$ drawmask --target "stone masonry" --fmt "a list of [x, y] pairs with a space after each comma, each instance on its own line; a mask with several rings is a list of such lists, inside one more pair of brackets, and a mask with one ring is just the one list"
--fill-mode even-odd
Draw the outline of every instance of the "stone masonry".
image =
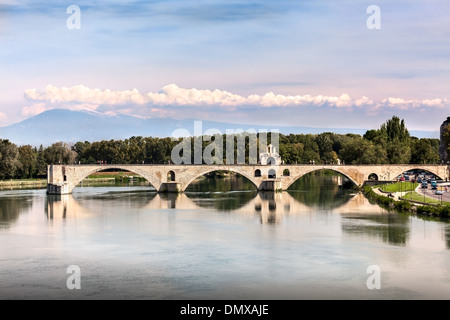
[[449, 178], [449, 171], [448, 166], [440, 165], [281, 165], [277, 166], [251, 165], [49, 165], [47, 194], [69, 194], [84, 179], [90, 175], [106, 169], [118, 169], [133, 172], [148, 180], [158, 192], [183, 192], [192, 181], [201, 176], [214, 171], [226, 171], [238, 173], [251, 181], [258, 190], [267, 190], [271, 188], [275, 190], [285, 190], [300, 177], [310, 172], [323, 169], [330, 169], [342, 174], [348, 178], [358, 186], [362, 186], [369, 179], [369, 175], [375, 175], [379, 181], [394, 181], [401, 173], [414, 169], [421, 169], [432, 173], [445, 180]]

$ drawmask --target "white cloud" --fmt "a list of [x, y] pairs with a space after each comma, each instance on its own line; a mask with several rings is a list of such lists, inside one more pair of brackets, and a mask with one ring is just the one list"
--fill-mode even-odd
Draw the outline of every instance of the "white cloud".
[[422, 108], [443, 108], [449, 106], [447, 99], [441, 99], [437, 98], [433, 99], [425, 99], [421, 100], [413, 99], [406, 99], [400, 98], [391, 97], [384, 99], [379, 103], [375, 103], [375, 108], [393, 108], [401, 110], [408, 110]]
[[44, 101], [52, 103], [75, 102], [94, 105], [105, 104], [111, 105], [131, 103], [143, 103], [145, 102], [142, 95], [136, 89], [124, 91], [112, 91], [108, 89], [102, 91], [99, 89], [91, 89], [85, 86], [81, 85], [74, 86], [70, 88], [64, 87], [59, 88], [48, 84], [43, 92], [39, 92], [35, 89], [29, 89], [25, 91], [25, 98], [36, 101]]
[[204, 90], [192, 88], [191, 89], [181, 88], [174, 84], [171, 84], [164, 87], [157, 93], [150, 92], [145, 94], [140, 93], [137, 89], [123, 91], [119, 91], [92, 89], [82, 85], [74, 86], [70, 88], [64, 87], [59, 88], [48, 84], [43, 92], [39, 92], [35, 89], [29, 89], [25, 91], [25, 97], [30, 100], [37, 101], [43, 101], [51, 103], [80, 103], [87, 109], [95, 109], [95, 107], [86, 107], [88, 105], [118, 105], [135, 104], [139, 105], [148, 104], [159, 106], [171, 105], [172, 106], [193, 106], [197, 105], [202, 106], [220, 106], [229, 107], [250, 106], [277, 107], [312, 105], [322, 105], [326, 104], [337, 107], [349, 107], [354, 103], [351, 97], [347, 94], [343, 94], [339, 97], [325, 96], [320, 95], [316, 96], [304, 95], [289, 96], [276, 94], [270, 92], [263, 95], [251, 95], [247, 97], [220, 90]]
[[362, 98], [355, 100], [354, 104], [356, 107], [360, 107], [365, 105], [367, 106], [371, 106], [375, 103], [367, 97], [365, 96], [362, 97]]
[[[27, 116], [33, 116], [41, 113], [45, 111], [50, 110], [55, 108], [56, 107], [52, 106], [52, 101], [50, 101], [50, 103], [43, 102], [35, 103], [29, 106], [25, 106], [22, 110], [22, 115]], [[66, 103], [68, 104], [63, 104], [58, 106], [58, 108], [65, 109], [73, 110], [74, 111], [94, 111], [97, 109], [99, 105], [89, 104], [90, 103], [74, 104], [70, 104]]]
[[263, 95], [250, 95], [246, 97], [222, 90], [186, 89], [170, 83], [158, 92], [141, 93], [136, 89], [120, 91], [93, 89], [80, 85], [69, 87], [56, 87], [48, 84], [41, 93], [35, 89], [29, 89], [25, 91], [25, 96], [28, 100], [39, 102], [23, 109], [22, 115], [32, 115], [53, 108], [65, 108], [73, 110], [84, 110], [95, 111], [101, 106], [109, 106], [107, 111], [111, 114], [115, 112], [135, 115], [137, 110], [144, 114], [152, 113], [157, 114], [164, 114], [161, 107], [168, 106], [174, 107], [181, 106], [208, 106], [221, 107], [227, 110], [233, 110], [239, 107], [262, 107], [266, 108], [279, 107], [311, 107], [356, 108], [366, 108], [373, 111], [382, 108], [393, 108], [401, 110], [430, 107], [437, 108], [448, 106], [447, 99], [440, 99], [410, 100], [402, 98], [390, 97], [377, 102], [372, 100], [365, 96], [354, 100], [350, 95], [344, 93], [339, 96], [311, 95], [283, 95], [270, 92]]
[[25, 106], [22, 110], [22, 115], [27, 116], [33, 116], [43, 112], [52, 109], [48, 107], [47, 107], [45, 103], [41, 102], [42, 103], [37, 103], [33, 104], [30, 106]]

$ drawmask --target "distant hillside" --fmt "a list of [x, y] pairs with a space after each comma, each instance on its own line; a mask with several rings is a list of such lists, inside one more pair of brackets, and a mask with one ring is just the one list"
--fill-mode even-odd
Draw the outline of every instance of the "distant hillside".
[[[170, 137], [177, 128], [184, 128], [194, 135], [194, 120], [165, 119], [153, 118], [144, 119], [132, 116], [120, 115], [108, 116], [87, 112], [54, 109], [40, 114], [16, 124], [0, 128], [0, 139], [9, 139], [17, 145], [29, 144], [35, 146], [42, 144], [46, 146], [58, 141], [63, 141], [69, 143], [74, 143], [78, 141], [94, 141], [116, 139], [125, 139], [133, 136], [156, 137]], [[367, 129], [320, 128], [298, 127], [293, 126], [277, 127], [254, 125], [241, 125], [210, 121], [202, 121], [202, 134], [206, 129], [215, 128], [226, 134], [226, 129], [263, 130], [279, 129], [282, 134], [304, 134], [308, 133], [315, 134], [326, 132], [333, 132], [343, 134], [352, 133], [364, 135]], [[439, 138], [439, 132], [421, 131], [411, 131], [412, 135], [421, 138]]]

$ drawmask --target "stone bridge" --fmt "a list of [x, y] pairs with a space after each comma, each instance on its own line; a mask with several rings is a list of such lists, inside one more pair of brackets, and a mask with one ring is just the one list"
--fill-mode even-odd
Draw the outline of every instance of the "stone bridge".
[[110, 164], [106, 165], [48, 165], [48, 179], [47, 194], [69, 194], [84, 179], [94, 173], [108, 169], [115, 169], [132, 172], [141, 176], [145, 179], [159, 192], [182, 192], [197, 178], [211, 172], [220, 171], [234, 172], [245, 177], [253, 183], [258, 190], [267, 191], [287, 190], [294, 182], [304, 175], [314, 171], [327, 169], [343, 174], [357, 186], [361, 186], [367, 181], [375, 179], [381, 181], [393, 181], [404, 172], [414, 169], [420, 169], [434, 174], [444, 180], [449, 178], [449, 167], [445, 165], [338, 165], [218, 165], [153, 165]]

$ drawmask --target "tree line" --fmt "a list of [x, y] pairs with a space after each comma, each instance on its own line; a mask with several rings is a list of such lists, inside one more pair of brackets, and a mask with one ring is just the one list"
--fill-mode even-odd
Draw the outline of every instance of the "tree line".
[[[395, 116], [375, 130], [368, 130], [363, 136], [355, 134], [339, 134], [328, 132], [317, 134], [291, 134], [287, 135], [279, 134], [279, 153], [285, 164], [307, 164], [311, 162], [318, 164], [322, 163], [369, 164], [402, 164], [406, 163], [423, 164], [440, 163], [439, 152], [440, 139], [420, 139], [411, 136], [403, 120]], [[124, 140], [105, 140], [93, 142], [78, 142], [72, 145], [62, 142], [57, 142], [45, 148], [41, 145], [39, 148], [28, 145], [18, 146], [8, 140], [0, 140], [0, 179], [46, 177], [48, 164], [94, 164], [98, 163], [117, 164], [157, 164], [170, 163], [174, 147], [180, 143], [182, 139], [147, 137], [133, 137]], [[236, 158], [244, 151], [237, 148], [239, 139], [245, 143], [245, 158], [248, 164], [249, 152], [255, 144], [259, 145], [259, 134], [235, 134], [232, 138], [234, 142], [233, 154]], [[211, 137], [191, 138], [192, 158], [196, 148], [205, 149], [209, 144], [219, 141], [223, 144], [221, 149], [223, 153], [221, 158], [225, 163], [227, 154], [226, 145], [228, 137], [221, 137], [215, 136]], [[273, 138], [269, 132], [268, 143]]]

